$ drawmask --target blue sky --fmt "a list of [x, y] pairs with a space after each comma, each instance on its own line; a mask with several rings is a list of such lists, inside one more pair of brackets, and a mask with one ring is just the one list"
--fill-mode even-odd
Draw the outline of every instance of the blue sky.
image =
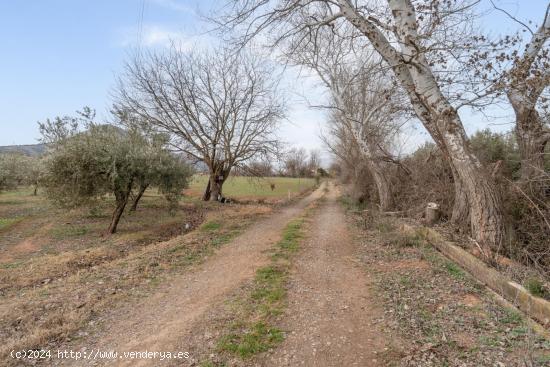
[[[142, 44], [146, 47], [160, 47], [172, 38], [187, 38], [191, 40], [193, 35], [198, 33], [196, 16], [193, 10], [197, 8], [191, 1], [154, 0], [96, 0], [92, 1], [76, 0], [0, 0], [0, 44], [2, 49], [0, 63], [0, 145], [34, 143], [38, 137], [37, 121], [58, 115], [71, 114], [85, 105], [96, 108], [100, 116], [105, 115], [109, 104], [109, 92], [113, 86], [116, 73], [121, 67], [127, 54], [136, 46], [141, 23]], [[143, 21], [141, 17], [143, 3]]]
[[[140, 38], [142, 47], [162, 47], [173, 38], [192, 44], [201, 38], [200, 33], [205, 29], [196, 11], [199, 3], [202, 11], [207, 12], [212, 1], [186, 0], [0, 0], [0, 145], [36, 143], [39, 136], [36, 121], [59, 115], [71, 114], [85, 105], [96, 108], [101, 119], [107, 117], [110, 91], [113, 87], [116, 74]], [[308, 110], [306, 104], [295, 103], [289, 117], [290, 122], [286, 123], [281, 130], [282, 137], [291, 143], [311, 148], [321, 145], [318, 136], [323, 117], [321, 112]], [[539, 22], [548, 0], [499, 0], [498, 4], [523, 20], [532, 19]], [[517, 29], [517, 25], [498, 13], [484, 19], [483, 27], [495, 34], [504, 33]], [[470, 132], [488, 124], [478, 116], [468, 116], [467, 128]], [[304, 87], [297, 88], [307, 95], [312, 83], [307, 81]]]

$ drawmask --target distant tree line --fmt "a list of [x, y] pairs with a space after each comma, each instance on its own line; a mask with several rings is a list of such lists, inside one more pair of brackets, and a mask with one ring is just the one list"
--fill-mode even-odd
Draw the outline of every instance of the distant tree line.
[[279, 176], [286, 177], [297, 177], [311, 178], [321, 174], [326, 175], [326, 171], [321, 166], [321, 159], [319, 150], [314, 149], [308, 152], [305, 148], [297, 148], [296, 147], [288, 150], [280, 155], [279, 159], [275, 162], [264, 160], [250, 162], [234, 171], [238, 175], [246, 176], [267, 177]]

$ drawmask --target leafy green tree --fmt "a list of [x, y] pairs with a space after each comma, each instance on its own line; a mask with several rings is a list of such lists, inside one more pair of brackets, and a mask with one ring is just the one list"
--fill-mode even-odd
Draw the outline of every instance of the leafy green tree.
[[510, 134], [504, 134], [490, 131], [488, 128], [477, 132], [471, 137], [470, 142], [472, 148], [483, 164], [494, 164], [498, 162], [502, 162], [502, 173], [506, 176], [515, 179], [520, 178], [521, 163], [520, 152], [514, 135]]
[[[172, 203], [177, 201], [182, 190], [187, 184], [192, 171], [181, 160], [171, 154], [165, 147], [161, 139], [149, 139], [137, 129], [126, 130], [112, 125], [100, 125], [93, 122], [93, 113], [86, 113], [78, 128], [67, 128], [59, 119], [40, 125], [44, 137], [53, 136], [51, 151], [47, 159], [46, 172], [44, 180], [48, 196], [63, 207], [72, 207], [86, 205], [109, 195], [114, 196], [115, 206], [108, 232], [115, 233], [119, 222], [130, 198], [132, 191], [145, 185], [158, 185], [159, 189]], [[62, 132], [57, 135], [51, 131]], [[65, 123], [70, 123], [71, 119], [67, 119]]]
[[4, 190], [15, 189], [20, 186], [25, 185], [34, 187], [34, 193], [36, 196], [37, 189], [42, 172], [42, 163], [40, 158], [30, 156], [20, 153], [11, 152], [0, 154], [0, 191]]

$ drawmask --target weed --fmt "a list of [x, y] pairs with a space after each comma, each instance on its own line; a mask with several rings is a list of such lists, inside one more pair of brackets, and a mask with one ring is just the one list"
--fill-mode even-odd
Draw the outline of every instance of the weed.
[[377, 223], [376, 229], [381, 233], [389, 233], [394, 231], [395, 229], [394, 225], [391, 224], [391, 223], [384, 221], [380, 221], [382, 222]]
[[17, 218], [0, 218], [0, 230], [4, 230], [21, 221], [24, 218], [20, 218], [16, 217]]
[[496, 347], [500, 346], [500, 339], [496, 336], [489, 336], [483, 335], [479, 337], [479, 342], [484, 345], [491, 347]]
[[299, 248], [299, 242], [302, 237], [302, 228], [303, 220], [296, 220], [287, 225], [283, 233], [283, 237], [276, 247], [271, 264], [257, 270], [253, 286], [248, 298], [236, 301], [237, 309], [240, 309], [239, 320], [230, 326], [228, 333], [222, 336], [218, 342], [218, 350], [232, 353], [242, 358], [248, 358], [255, 354], [266, 351], [284, 339], [283, 332], [271, 324], [274, 317], [281, 314], [285, 305], [286, 289], [285, 284], [288, 276], [289, 262], [280, 260], [287, 259]]
[[455, 278], [460, 279], [462, 279], [464, 275], [464, 273], [462, 269], [458, 266], [452, 262], [451, 263], [450, 261], [445, 263], [445, 268], [449, 274]]
[[360, 202], [356, 200], [355, 200], [348, 195], [345, 195], [340, 197], [340, 202], [344, 207], [348, 211], [357, 213], [361, 212], [366, 209], [367, 205], [365, 202]]
[[201, 231], [208, 232], [212, 232], [218, 230], [222, 227], [222, 224], [220, 222], [216, 221], [209, 221], [201, 226], [200, 229]]
[[391, 236], [389, 242], [393, 245], [404, 248], [405, 247], [419, 247], [424, 244], [424, 240], [419, 235], [415, 234], [410, 234], [396, 233], [395, 236]]
[[57, 227], [53, 228], [51, 231], [52, 236], [57, 239], [63, 239], [69, 237], [75, 237], [82, 236], [88, 233], [88, 229], [86, 226], [72, 225], [64, 225]]
[[18, 267], [24, 263], [21, 262], [14, 262], [10, 263], [1, 263], [0, 265], [0, 269], [13, 269]]
[[501, 320], [503, 323], [510, 324], [519, 324], [523, 322], [523, 319], [521, 314], [515, 310], [509, 308], [505, 308], [505, 317]]
[[259, 321], [251, 325], [251, 328], [240, 333], [231, 334], [223, 336], [219, 342], [218, 346], [220, 350], [231, 352], [238, 355], [242, 358], [248, 358], [255, 354], [266, 351], [276, 344], [280, 342], [284, 339], [284, 335], [282, 331], [276, 328], [269, 327], [266, 323]]
[[529, 278], [526, 282], [525, 286], [528, 291], [533, 295], [539, 297], [545, 297], [547, 292], [546, 291], [544, 287], [544, 285], [539, 279], [535, 278]]
[[200, 365], [200, 367], [226, 367], [226, 364], [224, 363], [218, 363], [210, 361], [203, 361]]

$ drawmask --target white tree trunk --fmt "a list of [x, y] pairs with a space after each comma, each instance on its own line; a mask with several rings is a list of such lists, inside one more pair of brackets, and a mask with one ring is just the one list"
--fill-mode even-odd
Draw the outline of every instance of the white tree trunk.
[[[339, 0], [342, 13], [349, 21], [369, 39], [374, 47], [393, 69], [395, 74], [408, 94], [416, 113], [436, 142], [442, 144], [441, 149], [449, 154], [450, 161], [466, 194], [470, 210], [470, 223], [473, 235], [480, 243], [498, 249], [504, 242], [504, 224], [500, 198], [494, 186], [475, 155], [470, 151], [463, 126], [457, 112], [443, 95], [439, 87], [423, 52], [417, 32], [416, 13], [410, 0], [387, 0], [395, 21], [395, 35], [399, 39], [400, 51], [396, 50], [374, 24], [360, 15], [349, 0]], [[432, 132], [437, 132], [435, 137]]]

